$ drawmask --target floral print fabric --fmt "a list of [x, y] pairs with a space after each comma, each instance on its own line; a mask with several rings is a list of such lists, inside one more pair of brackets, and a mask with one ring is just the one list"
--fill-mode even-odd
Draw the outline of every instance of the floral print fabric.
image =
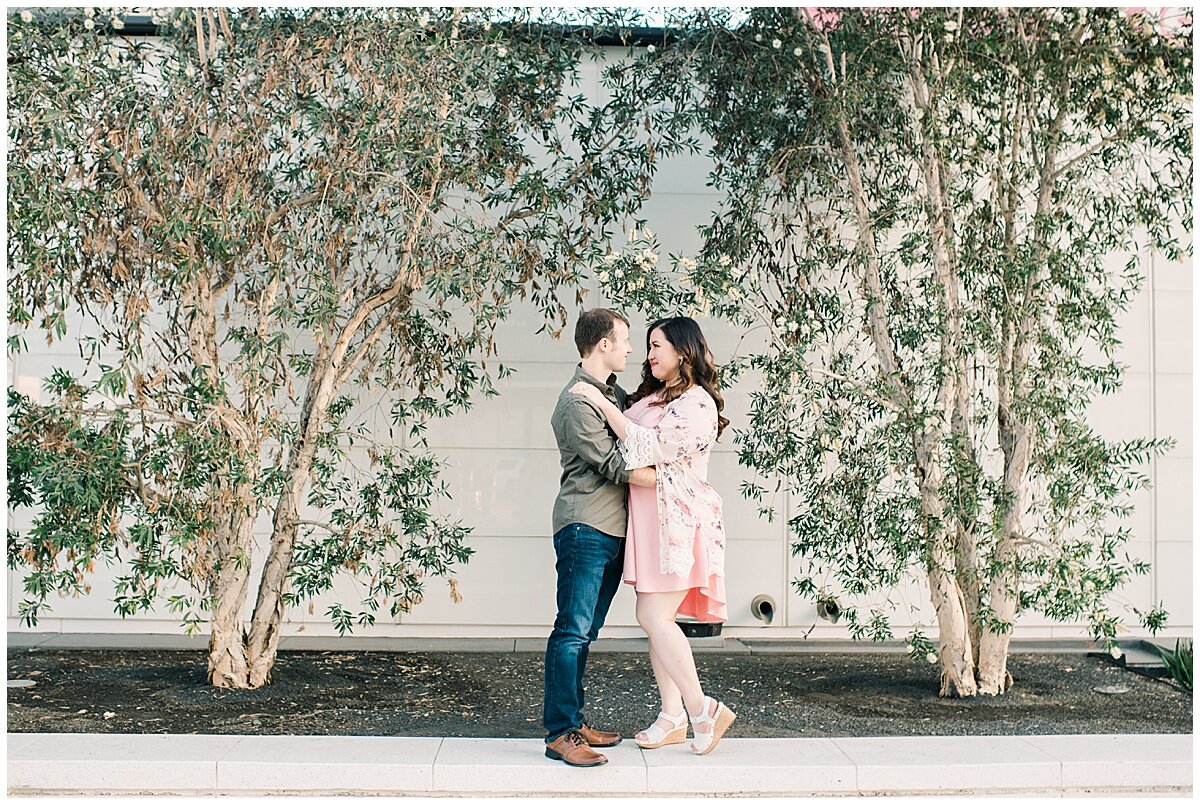
[[717, 410], [714, 400], [701, 387], [692, 387], [666, 406], [662, 419], [652, 427], [645, 427], [629, 421], [625, 438], [618, 443], [629, 470], [654, 465], [657, 473], [656, 493], [658, 501], [661, 573], [686, 576], [694, 563], [694, 539], [702, 539], [713, 573], [723, 577], [725, 538], [721, 498], [707, 482], [709, 456], [717, 435]]

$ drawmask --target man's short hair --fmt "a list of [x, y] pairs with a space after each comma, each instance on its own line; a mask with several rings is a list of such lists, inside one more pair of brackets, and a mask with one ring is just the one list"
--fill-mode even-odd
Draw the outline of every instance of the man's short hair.
[[575, 341], [581, 357], [587, 357], [601, 340], [605, 338], [613, 339], [615, 335], [614, 326], [616, 321], [622, 321], [627, 327], [630, 321], [621, 314], [611, 310], [600, 308], [585, 311], [580, 317], [575, 328]]

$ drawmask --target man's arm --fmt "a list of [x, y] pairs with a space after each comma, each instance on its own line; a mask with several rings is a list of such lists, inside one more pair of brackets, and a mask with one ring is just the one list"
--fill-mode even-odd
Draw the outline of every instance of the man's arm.
[[564, 446], [574, 452], [606, 478], [615, 483], [625, 484], [630, 482], [632, 471], [628, 469], [616, 442], [598, 411], [581, 397], [563, 409], [561, 425]]
[[652, 487], [656, 486], [656, 474], [655, 467], [650, 466], [636, 469], [631, 472], [629, 483], [630, 485], [646, 487]]

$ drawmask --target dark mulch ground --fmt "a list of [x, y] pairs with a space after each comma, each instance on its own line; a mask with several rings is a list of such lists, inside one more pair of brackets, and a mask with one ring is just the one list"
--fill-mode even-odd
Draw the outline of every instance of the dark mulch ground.
[[[326, 652], [298, 651], [280, 653], [271, 685], [254, 691], [217, 690], [204, 684], [204, 654], [190, 651], [63, 651], [8, 649], [8, 679], [36, 679], [36, 687], [8, 689], [8, 731], [17, 732], [316, 734], [502, 737], [541, 737], [542, 657], [538, 654]], [[701, 654], [696, 657], [706, 690], [724, 700], [740, 715], [731, 737], [794, 737], [888, 735], [1120, 733], [1191, 733], [1192, 695], [1080, 654], [1012, 656], [1009, 666], [1016, 685], [1009, 695], [961, 700], [938, 698], [935, 668], [895, 654]], [[647, 654], [597, 654], [591, 655], [587, 681], [588, 711], [594, 724], [629, 735], [649, 723], [658, 708]], [[1127, 687], [1128, 693], [1102, 694], [1095, 687]]]

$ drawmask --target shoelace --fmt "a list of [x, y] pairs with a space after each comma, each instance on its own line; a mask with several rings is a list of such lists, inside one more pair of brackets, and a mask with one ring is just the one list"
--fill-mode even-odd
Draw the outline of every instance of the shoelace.
[[586, 745], [586, 739], [578, 732], [577, 731], [569, 733], [569, 741], [577, 745]]

